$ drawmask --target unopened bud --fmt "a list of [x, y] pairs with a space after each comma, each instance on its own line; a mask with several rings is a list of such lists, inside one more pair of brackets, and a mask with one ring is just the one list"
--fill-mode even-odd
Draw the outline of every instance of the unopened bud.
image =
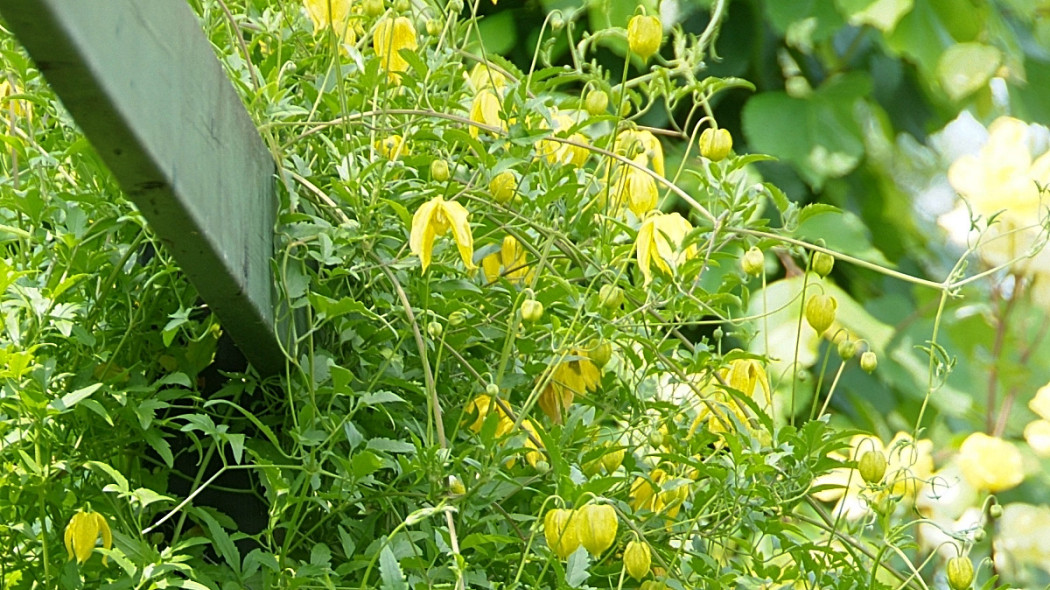
[[812, 256], [811, 267], [815, 273], [822, 277], [826, 277], [832, 270], [834, 265], [834, 257], [823, 252], [817, 251]]
[[745, 252], [740, 262], [742, 269], [746, 274], [756, 276], [763, 272], [765, 264], [765, 257], [762, 251], [757, 246], [753, 246]]
[[599, 368], [603, 368], [609, 361], [612, 355], [612, 345], [607, 341], [596, 339], [592, 339], [589, 343], [589, 349], [586, 354], [595, 365]]
[[838, 354], [843, 361], [847, 361], [853, 358], [856, 353], [856, 345], [855, 341], [848, 339], [842, 339], [838, 345]]
[[699, 147], [701, 155], [710, 160], [715, 162], [723, 160], [731, 153], [732, 147], [732, 137], [728, 130], [721, 128], [717, 129], [711, 128], [707, 128], [701, 134], [699, 141]]
[[866, 372], [870, 374], [876, 370], [878, 363], [876, 354], [871, 351], [866, 351], [861, 355], [860, 362], [860, 367]]
[[544, 310], [543, 304], [536, 300], [532, 299], [528, 299], [523, 302], [521, 306], [521, 315], [523, 320], [530, 323], [538, 321], [542, 317]]
[[858, 465], [858, 470], [864, 481], [870, 484], [877, 484], [881, 482], [887, 469], [887, 462], [884, 453], [877, 451], [866, 451], [860, 458]]
[[632, 53], [636, 54], [646, 61], [659, 50], [663, 40], [662, 24], [657, 16], [635, 15], [630, 19], [627, 29], [627, 38], [629, 47]]
[[613, 285], [603, 285], [599, 292], [599, 302], [602, 307], [610, 310], [619, 308], [624, 303], [624, 292], [620, 287]]
[[491, 179], [489, 186], [489, 190], [493, 198], [498, 202], [502, 204], [506, 204], [514, 197], [517, 181], [515, 175], [510, 170], [504, 170]]
[[565, 21], [561, 11], [555, 10], [550, 15], [550, 25], [552, 30], [556, 32], [561, 30], [565, 25]]
[[441, 337], [443, 330], [443, 326], [439, 322], [433, 321], [428, 323], [427, 328], [427, 332], [430, 337], [435, 340]]
[[438, 182], [444, 182], [448, 180], [450, 176], [450, 169], [447, 161], [443, 159], [436, 159], [431, 163], [430, 170], [431, 177]]
[[826, 330], [834, 323], [837, 309], [837, 302], [834, 297], [823, 294], [817, 294], [811, 296], [807, 302], [805, 309], [805, 317], [807, 321], [819, 335], [823, 335]]
[[499, 386], [495, 383], [489, 383], [486, 387], [486, 394], [492, 397], [498, 396], [499, 392]]
[[974, 577], [974, 570], [972, 562], [968, 556], [960, 556], [949, 559], [946, 570], [949, 586], [954, 590], [965, 590], [971, 587]]
[[608, 108], [609, 100], [607, 93], [602, 90], [592, 90], [587, 95], [585, 99], [585, 107], [588, 113], [593, 116], [601, 115], [606, 113]]

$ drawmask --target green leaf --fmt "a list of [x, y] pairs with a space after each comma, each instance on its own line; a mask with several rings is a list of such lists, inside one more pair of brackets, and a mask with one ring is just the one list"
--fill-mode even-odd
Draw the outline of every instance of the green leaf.
[[[98, 461], [88, 461], [83, 465], [90, 470], [98, 469], [108, 475], [115, 483], [117, 491], [123, 495], [129, 493], [129, 487], [128, 480], [120, 473], [115, 469], [109, 465]], [[107, 484], [106, 488], [111, 487]]]
[[836, 0], [836, 5], [845, 16], [850, 24], [856, 26], [870, 25], [885, 33], [893, 31], [897, 24], [914, 6], [914, 0]]
[[51, 408], [59, 413], [64, 413], [81, 401], [87, 398], [101, 387], [102, 383], [95, 383], [67, 394], [61, 398], [54, 400], [49, 404]]
[[937, 77], [951, 101], [960, 101], [985, 86], [1001, 65], [1003, 56], [998, 48], [980, 43], [959, 43], [951, 47], [941, 55], [937, 65]]
[[407, 581], [393, 552], [389, 544], [386, 544], [380, 552], [379, 567], [381, 579], [381, 587], [385, 590], [407, 590], [408, 586]]
[[229, 566], [236, 572], [240, 572], [241, 562], [239, 551], [229, 535], [224, 528], [207, 509], [201, 508], [197, 508], [194, 512], [195, 516], [203, 521], [208, 530], [214, 546], [217, 551], [224, 559]]
[[367, 405], [377, 405], [389, 403], [407, 403], [404, 399], [398, 395], [392, 392], [383, 390], [364, 394], [360, 397], [361, 403]]
[[417, 450], [414, 445], [401, 441], [384, 438], [373, 438], [368, 441], [367, 448], [382, 451], [396, 453], [413, 453]]
[[358, 478], [365, 477], [382, 468], [383, 462], [377, 455], [368, 450], [364, 450], [352, 456], [351, 463], [351, 470], [353, 475]]
[[588, 569], [590, 565], [590, 558], [585, 548], [581, 546], [569, 556], [566, 565], [565, 581], [571, 588], [582, 588], [590, 576]]

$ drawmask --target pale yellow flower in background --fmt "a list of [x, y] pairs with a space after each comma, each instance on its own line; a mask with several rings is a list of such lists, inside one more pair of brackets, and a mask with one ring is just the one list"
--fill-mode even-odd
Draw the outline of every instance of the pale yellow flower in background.
[[420, 206], [413, 217], [410, 235], [410, 251], [420, 258], [424, 274], [431, 262], [434, 238], [445, 234], [451, 229], [453, 238], [457, 245], [461, 258], [469, 271], [476, 268], [473, 262], [473, 237], [467, 218], [469, 214], [463, 205], [453, 201], [445, 201], [440, 195]]
[[1050, 383], [1037, 390], [1036, 394], [1028, 404], [1029, 408], [1041, 418], [1031, 422], [1026, 426], [1024, 432], [1025, 440], [1037, 455], [1041, 457], [1050, 457]]
[[477, 92], [487, 88], [493, 89], [498, 93], [502, 94], [507, 85], [507, 78], [502, 73], [483, 63], [478, 63], [473, 68], [468, 78], [471, 87]]
[[4, 79], [0, 81], [0, 116], [4, 119], [9, 119], [9, 124], [15, 122], [19, 119], [32, 120], [32, 104], [30, 101], [18, 99], [10, 99], [9, 96], [22, 93], [21, 89], [13, 86], [8, 80]]
[[[97, 540], [101, 537], [103, 548], [108, 549], [112, 547], [112, 534], [106, 518], [99, 513], [91, 511], [87, 512], [79, 511], [70, 520], [64, 532], [64, 542], [70, 559], [76, 558], [79, 563], [83, 563], [89, 559], [96, 545]], [[103, 556], [103, 565], [108, 560]]]
[[669, 275], [674, 275], [680, 266], [697, 254], [696, 244], [683, 247], [684, 237], [693, 230], [693, 226], [678, 213], [663, 214], [657, 213], [647, 218], [641, 225], [636, 242], [637, 258], [638, 265], [643, 275], [645, 285], [652, 281], [653, 267]]
[[1031, 410], [1044, 420], [1050, 421], [1050, 383], [1037, 390], [1036, 395], [1030, 400], [1028, 405]]
[[395, 17], [389, 16], [382, 19], [377, 25], [373, 37], [373, 47], [376, 53], [382, 60], [383, 67], [387, 70], [389, 80], [399, 85], [400, 81], [399, 73], [407, 71], [409, 64], [400, 53], [401, 50], [416, 50], [418, 46], [416, 31], [410, 19], [402, 16]]
[[884, 453], [888, 465], [881, 481], [876, 483], [881, 489], [869, 494], [869, 486], [863, 479], [858, 470], [848, 467], [837, 468], [815, 479], [813, 486], [831, 486], [812, 495], [820, 501], [828, 502], [839, 500], [833, 513], [841, 514], [849, 520], [857, 520], [870, 512], [870, 503], [885, 494], [900, 497], [905, 500], [913, 500], [933, 473], [932, 441], [923, 439], [916, 442], [910, 435], [899, 431], [886, 446], [877, 437], [865, 435], [854, 436], [851, 440], [849, 458], [839, 454], [831, 455], [843, 461], [856, 461], [868, 451]]
[[918, 525], [918, 539], [922, 548], [927, 551], [937, 551], [945, 560], [958, 555], [958, 536], [973, 535], [980, 528], [983, 533], [984, 513], [980, 507], [979, 497], [977, 492], [962, 475], [958, 465], [953, 461], [929, 477], [927, 484], [923, 486], [916, 499], [916, 509], [926, 519]]
[[1028, 566], [1036, 566], [1050, 573], [1050, 507], [1019, 503], [1011, 503], [1004, 506], [1002, 516], [998, 519], [997, 526], [998, 533], [993, 541], [995, 550], [995, 563], [998, 571], [1005, 574], [1011, 579], [1017, 579], [1022, 569]]
[[[1046, 221], [1050, 195], [1038, 188], [1050, 184], [1050, 152], [1032, 154], [1038, 129], [1012, 117], [999, 117], [989, 126], [987, 140], [977, 154], [962, 155], [949, 168], [948, 179], [951, 186], [966, 202], [938, 219], [939, 223], [948, 230], [953, 241], [964, 245], [977, 239], [979, 232], [970, 231], [970, 211], [987, 222], [993, 217], [981, 239], [977, 254], [988, 264], [994, 266], [1010, 263], [1012, 271], [1034, 279], [1034, 298], [1041, 303], [1050, 305], [1050, 250], [1044, 247], [1046, 235], [1041, 225]], [[1030, 254], [1031, 258], [1016, 259]]]
[[966, 438], [961, 446], [957, 460], [962, 474], [974, 488], [995, 493], [1015, 487], [1023, 481], [1024, 475], [1021, 454], [1014, 445], [1002, 439], [975, 432]]

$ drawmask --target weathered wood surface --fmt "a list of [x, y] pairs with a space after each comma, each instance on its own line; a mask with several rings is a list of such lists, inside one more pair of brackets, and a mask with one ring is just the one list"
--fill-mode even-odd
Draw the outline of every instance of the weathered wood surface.
[[275, 206], [272, 159], [186, 0], [0, 0], [0, 12], [112, 172], [256, 369], [269, 374], [284, 367], [274, 320], [274, 295], [271, 268]]

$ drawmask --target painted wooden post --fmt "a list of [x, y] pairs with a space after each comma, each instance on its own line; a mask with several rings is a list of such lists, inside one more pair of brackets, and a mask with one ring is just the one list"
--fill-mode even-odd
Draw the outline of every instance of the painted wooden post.
[[274, 319], [274, 291], [270, 265], [275, 214], [274, 163], [186, 0], [0, 0], [0, 12], [112, 172], [256, 369], [267, 375], [285, 367]]

